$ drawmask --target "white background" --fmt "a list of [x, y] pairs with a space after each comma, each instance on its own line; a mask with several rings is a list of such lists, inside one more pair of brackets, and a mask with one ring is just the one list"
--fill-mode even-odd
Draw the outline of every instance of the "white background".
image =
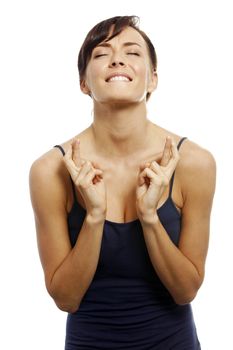
[[233, 62], [232, 36], [233, 28], [231, 1], [180, 0], [142, 1], [138, 4], [134, 1], [100, 1], [94, 2], [46, 0], [35, 1], [31, 0], [11, 1], [1, 1], [0, 10], [0, 91], [1, 101], [0, 106], [1, 126], [0, 130], [1, 170], [1, 247], [0, 262], [1, 274], [0, 303], [1, 330], [0, 349], [59, 350], [64, 348], [66, 314], [58, 309], [46, 291], [37, 248], [34, 219], [29, 197], [28, 174], [32, 162], [55, 145], [63, 142], [85, 129], [92, 121], [92, 108], [91, 99], [79, 90], [77, 63], [78, 52], [88, 31], [99, 21], [118, 15], [138, 15], [140, 19], [140, 28], [146, 32], [154, 44], [158, 58], [158, 86], [148, 104], [148, 117], [155, 123], [193, 141], [212, 152], [217, 162], [217, 185], [211, 219], [211, 233], [205, 280], [195, 299], [192, 303], [198, 334], [203, 350], [233, 349], [232, 330], [232, 243], [232, 154], [231, 139], [232, 129], [230, 125], [233, 114], [232, 100]]

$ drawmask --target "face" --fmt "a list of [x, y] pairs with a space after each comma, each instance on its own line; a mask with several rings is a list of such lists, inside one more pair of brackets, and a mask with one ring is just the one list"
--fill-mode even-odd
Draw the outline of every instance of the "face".
[[90, 93], [94, 101], [104, 103], [115, 103], [140, 102], [146, 99], [147, 92], [151, 92], [157, 87], [157, 74], [153, 72], [148, 52], [147, 44], [141, 35], [134, 28], [128, 27], [108, 42], [103, 42], [93, 49], [91, 58], [87, 66], [85, 79], [81, 85], [82, 91], [87, 94]]

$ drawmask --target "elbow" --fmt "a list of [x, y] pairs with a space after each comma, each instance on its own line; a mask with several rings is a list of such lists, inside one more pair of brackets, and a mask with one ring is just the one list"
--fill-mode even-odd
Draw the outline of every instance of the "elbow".
[[73, 300], [71, 297], [63, 295], [57, 291], [55, 291], [49, 288], [47, 288], [47, 290], [49, 294], [54, 301], [56, 305], [61, 311], [69, 313], [74, 313], [78, 311], [80, 303], [76, 300]]
[[69, 313], [76, 313], [78, 311], [79, 307], [80, 306], [76, 304], [66, 303], [68, 302], [63, 302], [53, 299], [56, 305], [61, 311]]
[[175, 303], [179, 305], [183, 305], [191, 303], [195, 298], [197, 294], [199, 289], [201, 286], [203, 282], [204, 277], [203, 276], [200, 278], [196, 279], [195, 283], [191, 286], [185, 291], [184, 289], [179, 291], [180, 292], [175, 295], [174, 294], [174, 299]]
[[198, 292], [187, 295], [177, 296], [179, 297], [174, 297], [174, 300], [176, 304], [181, 305], [185, 305], [191, 303], [194, 299], [197, 293]]
[[78, 311], [80, 305], [77, 300], [73, 300], [72, 298], [65, 296], [64, 296], [52, 295], [50, 294], [56, 305], [61, 311], [69, 313], [74, 313]]
[[197, 294], [198, 290], [200, 286], [200, 285], [194, 289], [190, 290], [192, 291], [187, 291], [182, 293], [182, 292], [173, 297], [175, 298], [174, 299], [175, 303], [179, 305], [183, 305], [191, 303], [195, 298]]

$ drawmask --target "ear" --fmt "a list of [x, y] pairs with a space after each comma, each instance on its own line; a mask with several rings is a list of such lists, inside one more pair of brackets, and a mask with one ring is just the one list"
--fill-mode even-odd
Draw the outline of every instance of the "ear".
[[151, 71], [149, 79], [150, 79], [148, 87], [148, 91], [147, 92], [151, 93], [157, 88], [158, 80], [158, 76], [156, 71], [154, 70], [152, 71]]
[[83, 93], [88, 95], [91, 96], [91, 93], [89, 88], [85, 80], [83, 79], [80, 83], [80, 88]]

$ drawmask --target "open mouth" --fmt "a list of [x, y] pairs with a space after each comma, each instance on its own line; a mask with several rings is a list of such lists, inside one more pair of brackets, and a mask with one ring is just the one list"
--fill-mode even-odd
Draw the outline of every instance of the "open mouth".
[[109, 78], [105, 81], [109, 83], [116, 82], [131, 82], [132, 80], [131, 78], [124, 76], [114, 76]]

